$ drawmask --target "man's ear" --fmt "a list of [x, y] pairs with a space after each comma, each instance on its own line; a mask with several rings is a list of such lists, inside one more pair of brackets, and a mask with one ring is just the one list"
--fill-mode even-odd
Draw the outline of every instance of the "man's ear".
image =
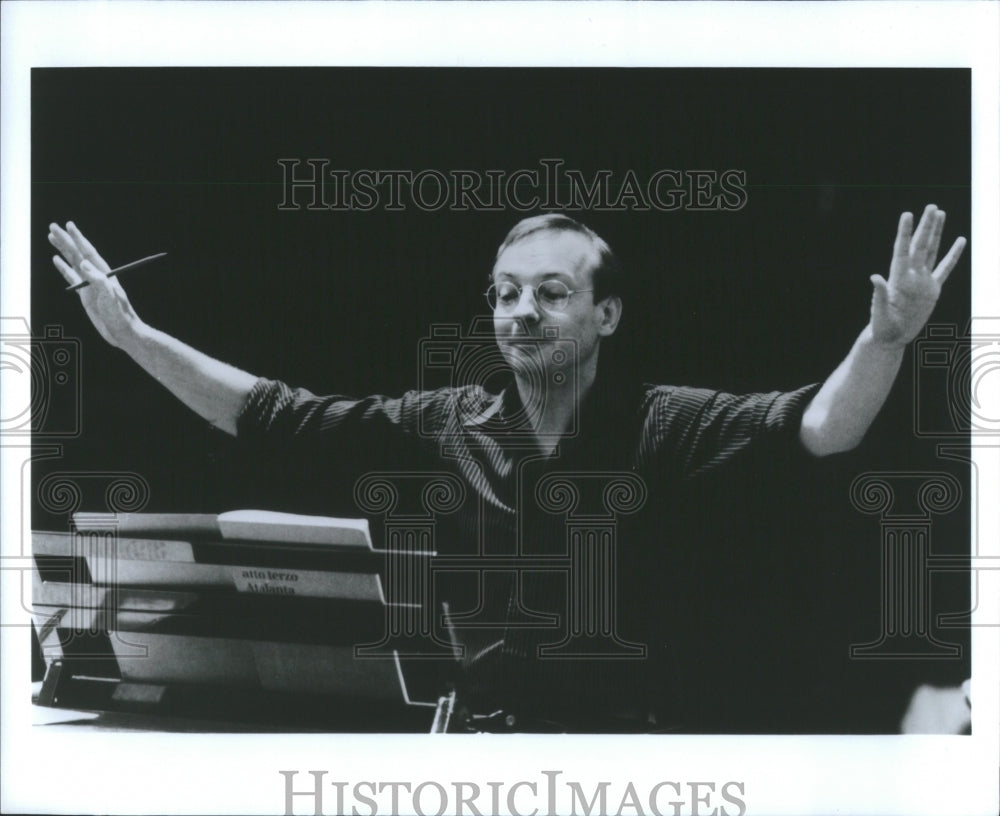
[[596, 308], [600, 310], [599, 335], [603, 337], [612, 335], [615, 331], [620, 320], [622, 312], [622, 303], [620, 297], [614, 295], [610, 295], [597, 304]]

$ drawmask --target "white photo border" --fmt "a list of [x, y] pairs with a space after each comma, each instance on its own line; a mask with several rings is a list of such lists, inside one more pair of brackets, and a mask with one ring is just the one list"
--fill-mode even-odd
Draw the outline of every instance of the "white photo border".
[[[30, 73], [32, 67], [353, 65], [759, 67], [960, 67], [972, 69], [973, 149], [972, 263], [974, 316], [999, 315], [998, 278], [1000, 63], [996, 41], [1000, 8], [990, 3], [689, 3], [667, 4], [569, 3], [102, 3], [22, 2], [2, 6], [2, 308], [4, 316], [29, 315]], [[1000, 762], [1000, 695], [996, 695], [1000, 647], [996, 624], [973, 629], [973, 736], [964, 737], [452, 737], [428, 745], [424, 736], [71, 733], [30, 727], [28, 637], [18, 593], [30, 515], [26, 506], [17, 507], [26, 449], [3, 446], [3, 588], [2, 629], [3, 812], [284, 813], [284, 769], [296, 769], [302, 786], [309, 770], [325, 770], [332, 780], [538, 780], [544, 770], [560, 769], [569, 780], [629, 780], [641, 791], [663, 780], [743, 781], [747, 813], [995, 814]], [[997, 556], [997, 458], [997, 447], [976, 450], [979, 472], [989, 476], [976, 503], [983, 555]], [[998, 621], [998, 598], [983, 594], [974, 620]], [[24, 393], [3, 393], [5, 406], [25, 404]], [[311, 812], [311, 804], [302, 801], [295, 812]]]

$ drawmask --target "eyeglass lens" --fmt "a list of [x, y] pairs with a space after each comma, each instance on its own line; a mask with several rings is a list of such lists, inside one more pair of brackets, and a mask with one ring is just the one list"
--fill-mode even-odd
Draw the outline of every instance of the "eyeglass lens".
[[[534, 297], [542, 308], [557, 310], [566, 306], [570, 291], [565, 284], [557, 280], [547, 280], [534, 287]], [[490, 287], [487, 294], [489, 302], [492, 308], [501, 310], [514, 308], [520, 300], [522, 287], [510, 282], [501, 282]]]

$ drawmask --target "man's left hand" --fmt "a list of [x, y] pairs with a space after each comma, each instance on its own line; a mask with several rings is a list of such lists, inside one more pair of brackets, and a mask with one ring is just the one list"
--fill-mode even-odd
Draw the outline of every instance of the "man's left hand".
[[908, 212], [901, 214], [888, 280], [879, 275], [872, 275], [871, 280], [874, 287], [870, 324], [873, 340], [891, 346], [905, 346], [920, 333], [936, 305], [941, 289], [963, 252], [966, 242], [962, 236], [956, 240], [944, 258], [935, 267], [946, 214], [932, 204], [926, 207], [915, 231], [913, 231], [913, 214]]

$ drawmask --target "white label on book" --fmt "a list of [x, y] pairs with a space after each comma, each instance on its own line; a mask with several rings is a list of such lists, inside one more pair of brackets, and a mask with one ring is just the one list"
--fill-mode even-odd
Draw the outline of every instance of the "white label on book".
[[230, 568], [234, 584], [238, 591], [252, 594], [297, 596], [383, 602], [380, 582], [377, 575], [362, 573], [328, 572], [247, 566]]

